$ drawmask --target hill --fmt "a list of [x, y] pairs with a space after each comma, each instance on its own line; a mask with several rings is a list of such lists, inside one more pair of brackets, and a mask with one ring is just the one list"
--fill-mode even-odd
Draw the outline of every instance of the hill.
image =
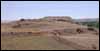
[[[1, 49], [4, 50], [20, 50], [18, 49], [25, 50], [98, 50], [99, 48], [99, 42], [98, 44], [99, 40], [99, 30], [95, 28], [89, 27], [82, 25], [77, 24], [73, 22], [71, 17], [65, 16], [59, 16], [59, 19], [58, 16], [49, 16], [49, 17], [38, 19], [22, 19], [15, 21], [14, 21], [7, 23], [2, 23], [1, 26]], [[88, 43], [89, 42], [91, 43]]]

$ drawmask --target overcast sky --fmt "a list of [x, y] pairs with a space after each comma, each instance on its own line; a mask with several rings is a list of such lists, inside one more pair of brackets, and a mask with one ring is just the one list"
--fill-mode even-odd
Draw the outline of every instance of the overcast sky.
[[36, 18], [40, 18], [46, 16], [70, 16], [75, 19], [86, 18], [98, 18], [99, 16], [99, 2], [97, 1], [1, 1], [1, 19], [4, 20], [14, 20], [22, 18], [27, 18], [25, 19], [29, 18], [27, 19]]

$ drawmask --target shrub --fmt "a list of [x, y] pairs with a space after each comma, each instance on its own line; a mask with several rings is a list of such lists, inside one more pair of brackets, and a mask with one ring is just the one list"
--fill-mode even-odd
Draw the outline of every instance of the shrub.
[[79, 33], [83, 33], [83, 30], [79, 28], [78, 28], [75, 30]]
[[88, 27], [88, 30], [92, 31], [96, 30], [94, 28], [90, 27]]
[[22, 18], [21, 20], [20, 18], [20, 21], [24, 21], [26, 20]]

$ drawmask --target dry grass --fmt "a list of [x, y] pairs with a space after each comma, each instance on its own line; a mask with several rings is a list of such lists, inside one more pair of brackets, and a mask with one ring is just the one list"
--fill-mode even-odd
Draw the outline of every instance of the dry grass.
[[[88, 49], [95, 50], [99, 50], [99, 36], [90, 34], [79, 34], [81, 35], [77, 34], [79, 35], [66, 36], [61, 36], [68, 41], [70, 41], [74, 43], [87, 48]], [[74, 44], [73, 46], [75, 46]], [[78, 49], [78, 46], [77, 47]]]
[[10, 37], [1, 37], [1, 49], [4, 50], [61, 50], [70, 49], [74, 49], [68, 46], [64, 46], [66, 45], [61, 44], [53, 39], [54, 38], [43, 36], [34, 36], [20, 37], [14, 37], [8, 36]]

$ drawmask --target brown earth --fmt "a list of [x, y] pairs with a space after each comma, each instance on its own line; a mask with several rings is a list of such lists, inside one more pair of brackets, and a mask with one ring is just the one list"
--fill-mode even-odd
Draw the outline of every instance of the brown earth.
[[[16, 49], [14, 50], [24, 49], [22, 50], [26, 49], [25, 50], [29, 49], [34, 50], [99, 50], [99, 30], [95, 28], [91, 28], [90, 26], [90, 28], [86, 26], [80, 25], [73, 23], [73, 20], [72, 22], [71, 18], [68, 17], [68, 20], [67, 17], [63, 16], [65, 17], [58, 17], [60, 18], [56, 17], [57, 18], [53, 17], [50, 18], [50, 15], [48, 19], [48, 17], [39, 19], [25, 19], [27, 20], [22, 19], [18, 21], [14, 21], [9, 23], [2, 23], [1, 26], [1, 49], [4, 50], [11, 50]], [[61, 19], [62, 18], [64, 19]]]

